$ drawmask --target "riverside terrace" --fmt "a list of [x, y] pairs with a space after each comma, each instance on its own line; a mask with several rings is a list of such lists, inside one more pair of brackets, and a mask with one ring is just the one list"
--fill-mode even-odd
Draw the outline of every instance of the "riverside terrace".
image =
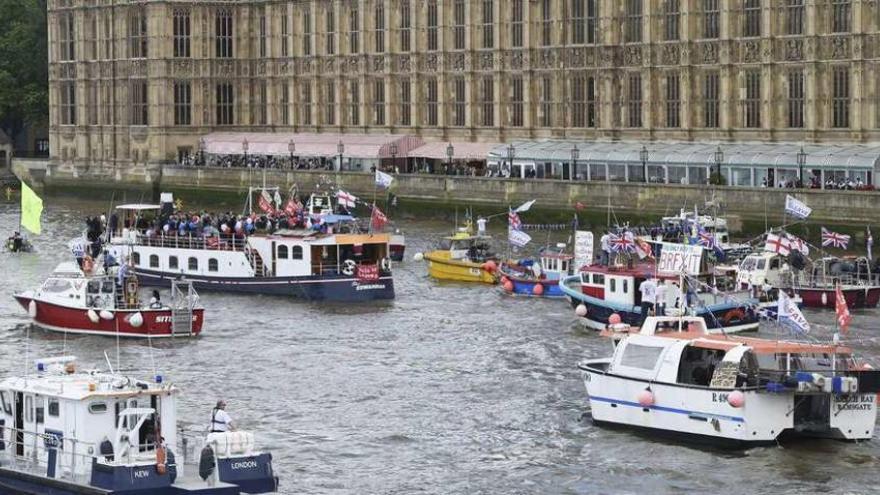
[[289, 170], [368, 171], [379, 169], [395, 173], [424, 173], [489, 177], [553, 179], [575, 181], [624, 182], [694, 185], [708, 184], [712, 175], [720, 173], [724, 178], [724, 183], [731, 186], [830, 189], [874, 190], [877, 179], [876, 174], [880, 161], [880, 144], [868, 144], [724, 143], [656, 142], [652, 143], [548, 140], [542, 141], [515, 141], [508, 144], [444, 142], [426, 142], [404, 136], [368, 136], [252, 133], [213, 133], [202, 139], [198, 154], [179, 156], [178, 164], [186, 166], [269, 168]]

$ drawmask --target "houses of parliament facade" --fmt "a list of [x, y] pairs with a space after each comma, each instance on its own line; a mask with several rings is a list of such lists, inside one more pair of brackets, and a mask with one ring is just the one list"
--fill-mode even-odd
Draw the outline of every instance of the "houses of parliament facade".
[[880, 0], [137, 0], [49, 0], [50, 130], [52, 163], [77, 169], [157, 165], [198, 151], [201, 136], [217, 131], [411, 134], [430, 140], [503, 142], [530, 139], [861, 142], [880, 140]]

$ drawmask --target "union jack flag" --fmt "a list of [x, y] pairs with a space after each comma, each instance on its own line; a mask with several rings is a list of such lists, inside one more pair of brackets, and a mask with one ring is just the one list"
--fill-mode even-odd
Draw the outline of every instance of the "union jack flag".
[[711, 233], [703, 229], [700, 229], [698, 237], [698, 244], [710, 249], [716, 247], [716, 241], [715, 236]]
[[822, 226], [821, 233], [823, 247], [833, 246], [842, 249], [847, 249], [851, 236], [829, 231]]
[[632, 253], [636, 251], [636, 243], [633, 234], [630, 232], [625, 232], [621, 235], [613, 234], [611, 235], [609, 241], [612, 251], [616, 253]]
[[509, 222], [509, 228], [513, 230], [521, 230], [522, 226], [522, 223], [519, 216], [517, 212], [511, 209], [508, 216]]

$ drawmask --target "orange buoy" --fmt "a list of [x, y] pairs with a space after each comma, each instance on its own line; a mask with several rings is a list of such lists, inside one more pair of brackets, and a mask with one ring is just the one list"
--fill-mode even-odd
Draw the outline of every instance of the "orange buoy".
[[539, 284], [535, 284], [532, 290], [532, 293], [537, 296], [541, 296], [544, 292], [544, 287], [542, 284], [538, 283]]

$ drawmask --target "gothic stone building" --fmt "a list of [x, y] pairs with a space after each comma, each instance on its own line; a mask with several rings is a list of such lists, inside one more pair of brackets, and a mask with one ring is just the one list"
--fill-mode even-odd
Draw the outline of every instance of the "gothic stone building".
[[438, 140], [503, 142], [515, 139], [576, 138], [580, 139], [862, 142], [880, 139], [880, 0], [87, 0], [49, 0], [51, 157], [54, 165], [77, 168], [157, 165], [196, 150], [201, 136], [216, 131], [372, 133], [405, 133]]

